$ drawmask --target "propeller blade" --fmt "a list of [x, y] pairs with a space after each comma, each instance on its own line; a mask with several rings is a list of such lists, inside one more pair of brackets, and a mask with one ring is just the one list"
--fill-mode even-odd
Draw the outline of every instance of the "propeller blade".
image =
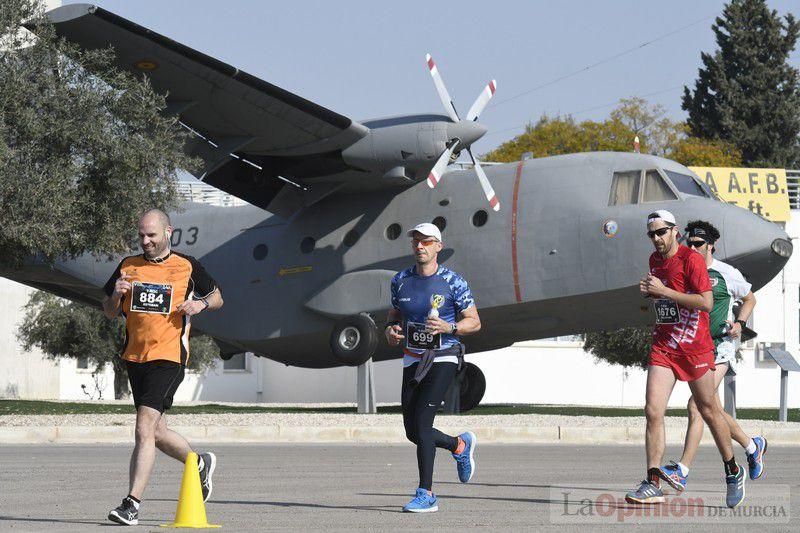
[[493, 96], [497, 88], [496, 80], [491, 80], [484, 89], [478, 96], [469, 110], [466, 117], [466, 120], [471, 121], [475, 121], [484, 109]]
[[427, 179], [427, 183], [430, 188], [435, 188], [440, 181], [443, 174], [446, 168], [450, 162], [450, 158], [459, 143], [456, 141], [449, 146], [440, 156], [431, 170]]
[[430, 54], [426, 54], [426, 61], [432, 77], [439, 96], [448, 114], [453, 122], [459, 122], [460, 120], [451, 98], [445, 86], [437, 67]]
[[466, 149], [474, 165], [474, 169], [487, 200], [494, 211], [499, 211], [500, 207], [499, 199], [497, 197], [487, 177], [478, 160], [472, 154], [471, 149]]

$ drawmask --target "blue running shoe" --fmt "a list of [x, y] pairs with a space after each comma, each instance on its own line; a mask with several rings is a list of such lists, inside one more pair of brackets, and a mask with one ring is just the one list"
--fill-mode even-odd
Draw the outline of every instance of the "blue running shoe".
[[672, 461], [670, 463], [659, 468], [659, 477], [670, 485], [674, 489], [679, 492], [683, 492], [685, 490], [688, 476], [681, 475], [680, 468], [676, 462]]
[[764, 469], [764, 455], [767, 450], [767, 440], [761, 436], [757, 436], [752, 438], [758, 450], [753, 454], [747, 454], [749, 476], [751, 480], [756, 480], [762, 476]]
[[625, 499], [628, 503], [649, 504], [664, 503], [664, 496], [662, 490], [654, 485], [649, 480], [643, 480], [638, 489], [627, 493]]
[[463, 483], [469, 482], [474, 474], [475, 470], [474, 453], [477, 443], [476, 435], [472, 431], [468, 431], [458, 436], [465, 442], [465, 447], [461, 454], [452, 454], [456, 462], [457, 469], [459, 480]]
[[737, 474], [726, 475], [727, 492], [726, 497], [726, 505], [730, 508], [734, 508], [742, 502], [745, 496], [745, 473], [743, 467], [738, 465], [738, 470]]
[[417, 488], [415, 498], [411, 500], [408, 504], [403, 507], [403, 512], [423, 513], [434, 512], [438, 512], [438, 502], [436, 497], [432, 494], [429, 495], [427, 490], [421, 488]]

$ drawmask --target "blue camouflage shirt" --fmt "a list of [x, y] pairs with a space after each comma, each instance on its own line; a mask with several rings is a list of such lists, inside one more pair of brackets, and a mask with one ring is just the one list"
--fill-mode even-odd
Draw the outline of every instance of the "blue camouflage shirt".
[[[425, 277], [417, 274], [416, 265], [395, 274], [391, 284], [391, 305], [401, 313], [403, 332], [407, 340], [408, 322], [425, 323], [431, 308], [432, 295], [440, 295], [444, 301], [438, 309], [440, 318], [449, 323], [457, 323], [459, 313], [476, 304], [467, 282], [458, 274], [441, 265], [435, 274]], [[441, 348], [447, 348], [455, 345], [459, 342], [456, 336], [449, 334], [441, 334]], [[423, 350], [404, 347], [405, 356], [421, 354]]]

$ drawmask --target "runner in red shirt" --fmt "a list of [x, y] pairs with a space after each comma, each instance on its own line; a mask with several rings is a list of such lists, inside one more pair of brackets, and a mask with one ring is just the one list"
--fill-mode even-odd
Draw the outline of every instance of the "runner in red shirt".
[[643, 296], [652, 300], [656, 315], [652, 346], [649, 359], [645, 411], [647, 427], [646, 432], [647, 474], [639, 487], [625, 495], [629, 503], [661, 503], [665, 500], [660, 487], [660, 466], [665, 448], [664, 417], [671, 393], [677, 380], [687, 381], [701, 415], [709, 427], [724, 461], [727, 487], [726, 503], [732, 509], [744, 499], [744, 471], [735, 461], [730, 438], [730, 431], [715, 396], [714, 372], [714, 345], [710, 334], [708, 312], [713, 308], [713, 295], [705, 261], [699, 253], [679, 244], [675, 218], [669, 211], [659, 210], [647, 216], [647, 233], [657, 251], [650, 256], [650, 273], [640, 281], [640, 290]]

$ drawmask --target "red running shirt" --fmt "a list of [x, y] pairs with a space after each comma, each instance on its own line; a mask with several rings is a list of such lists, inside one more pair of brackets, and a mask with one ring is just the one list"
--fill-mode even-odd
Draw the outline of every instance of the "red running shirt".
[[[665, 320], [673, 323], [656, 323], [653, 334], [653, 346], [677, 355], [713, 352], [714, 346], [710, 333], [708, 312], [685, 308], [670, 300], [653, 303], [657, 305], [657, 316], [659, 316], [658, 307], [662, 308], [662, 314], [666, 316]], [[665, 286], [682, 293], [697, 294], [712, 290], [706, 264], [702, 255], [680, 244], [678, 250], [671, 258], [665, 259], [656, 251], [649, 258], [650, 272], [661, 280]], [[677, 308], [677, 317], [672, 317], [674, 308]]]

